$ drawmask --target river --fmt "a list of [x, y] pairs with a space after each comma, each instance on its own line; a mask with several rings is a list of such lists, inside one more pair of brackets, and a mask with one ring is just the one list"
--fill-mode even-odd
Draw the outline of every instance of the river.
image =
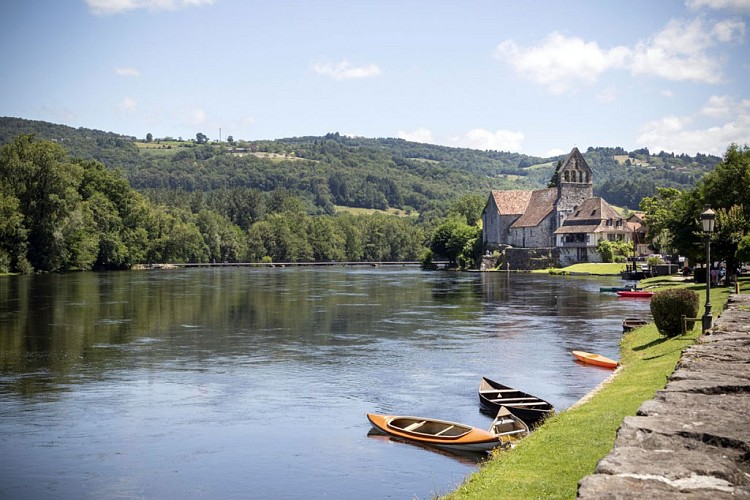
[[527, 274], [422, 272], [416, 267], [312, 267], [157, 270], [151, 271], [0, 277], [0, 499], [117, 499], [374, 498], [427, 498], [450, 491], [478, 466], [470, 460], [370, 435], [366, 412], [406, 414], [441, 418], [488, 428], [492, 419], [479, 412], [477, 388], [482, 375], [544, 398], [563, 411], [607, 377], [610, 371], [573, 362], [570, 350], [583, 349], [617, 358], [623, 317], [648, 315], [648, 301], [620, 299], [598, 288], [620, 284], [620, 279]]

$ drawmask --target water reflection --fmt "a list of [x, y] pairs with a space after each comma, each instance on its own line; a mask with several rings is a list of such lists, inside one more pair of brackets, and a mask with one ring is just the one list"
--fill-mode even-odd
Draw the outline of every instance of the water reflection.
[[234, 269], [93, 273], [0, 278], [0, 444], [0, 498], [67, 496], [86, 498], [141, 496], [165, 498], [200, 497], [243, 498], [249, 490], [261, 497], [424, 497], [451, 490], [475, 465], [409, 445], [368, 439], [367, 411], [425, 415], [487, 428], [492, 419], [480, 413], [476, 392], [482, 375], [544, 398], [562, 410], [603, 380], [609, 372], [575, 365], [569, 351], [580, 348], [616, 358], [622, 318], [645, 315], [649, 302], [622, 302], [597, 290], [620, 280], [495, 273], [474, 274], [424, 273], [414, 268]]

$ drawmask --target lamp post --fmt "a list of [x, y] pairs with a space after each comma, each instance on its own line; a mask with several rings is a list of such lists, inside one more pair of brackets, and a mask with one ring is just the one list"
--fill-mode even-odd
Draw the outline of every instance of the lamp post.
[[714, 230], [716, 213], [707, 206], [701, 214], [702, 229], [706, 237], [706, 299], [703, 318], [702, 316], [702, 330], [704, 334], [712, 325], [712, 316], [710, 298], [711, 280], [710, 267], [711, 263], [710, 252], [710, 242], [711, 234]]

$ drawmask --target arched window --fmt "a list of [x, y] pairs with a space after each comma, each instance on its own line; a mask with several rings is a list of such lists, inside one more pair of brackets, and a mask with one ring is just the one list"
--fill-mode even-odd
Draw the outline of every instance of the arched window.
[[566, 182], [568, 182], [570, 181], [569, 174], [570, 172], [566, 170], [564, 173], [564, 178]]
[[588, 172], [586, 172], [585, 177], [586, 184], [587, 183], [591, 182], [590, 181], [590, 177]]

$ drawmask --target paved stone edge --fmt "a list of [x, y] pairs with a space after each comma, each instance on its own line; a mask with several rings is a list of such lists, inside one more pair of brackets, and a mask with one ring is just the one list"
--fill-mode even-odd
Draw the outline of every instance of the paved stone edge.
[[657, 393], [653, 399], [643, 403], [635, 416], [626, 418], [618, 431], [613, 450], [598, 463], [594, 473], [579, 481], [578, 498], [713, 498], [733, 498], [750, 495], [750, 295], [731, 295], [728, 300], [726, 309], [715, 322], [714, 327], [699, 338], [696, 344], [685, 349], [665, 388]]

